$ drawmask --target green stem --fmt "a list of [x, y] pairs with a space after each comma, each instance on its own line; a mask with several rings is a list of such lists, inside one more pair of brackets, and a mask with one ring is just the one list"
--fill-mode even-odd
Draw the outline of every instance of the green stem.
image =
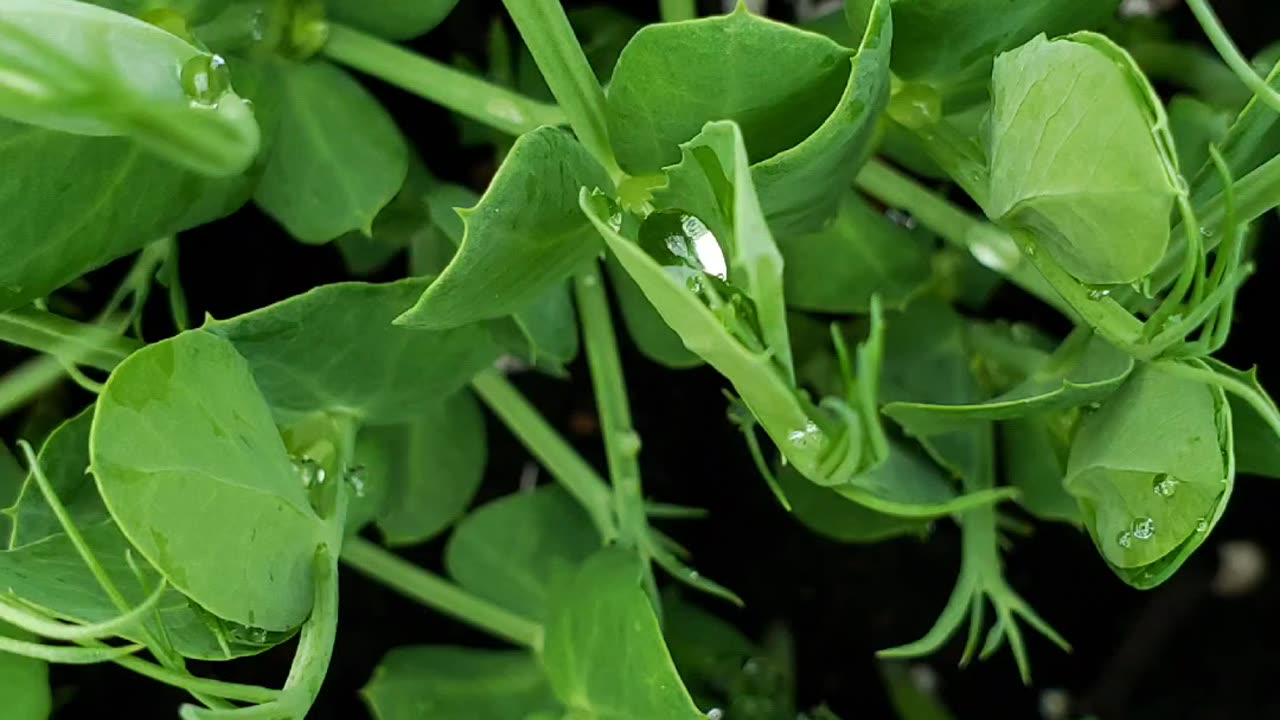
[[62, 361], [57, 358], [48, 356], [40, 356], [26, 362], [0, 378], [0, 419], [23, 406], [63, 380], [67, 375]]
[[1062, 312], [1072, 314], [1065, 302], [1024, 257], [1015, 242], [1005, 233], [989, 223], [978, 219], [920, 183], [883, 162], [873, 158], [863, 168], [857, 178], [857, 185], [864, 191], [888, 205], [907, 210], [914, 218], [939, 235], [948, 243], [967, 251], [986, 267], [998, 272], [1020, 288]]
[[[633, 427], [624, 377], [608, 302], [598, 264], [593, 264], [574, 278], [574, 290], [598, 412], [600, 416], [609, 472], [612, 481], [615, 514], [618, 519], [621, 540], [647, 556], [647, 521], [638, 458], [641, 442]], [[653, 585], [652, 576], [647, 574], [647, 583]]]
[[185, 690], [194, 695], [200, 694], [244, 702], [265, 703], [278, 699], [281, 694], [279, 690], [250, 685], [246, 685], [196, 677], [184, 672], [177, 672], [136, 657], [115, 658], [115, 663], [133, 672], [161, 683]]
[[322, 52], [329, 58], [378, 78], [503, 132], [519, 135], [544, 125], [557, 125], [565, 122], [564, 114], [556, 106], [536, 101], [358, 30], [335, 23], [330, 26], [329, 39]]
[[1188, 5], [1202, 27], [1211, 43], [1225, 62], [1242, 82], [1262, 101], [1280, 113], [1280, 94], [1274, 89], [1256, 72], [1248, 61], [1241, 53], [1223, 27], [1213, 11], [1205, 0], [1187, 0]]
[[678, 21], [691, 20], [697, 18], [697, 9], [695, 0], [660, 0], [660, 17], [663, 22], [674, 22]]
[[608, 138], [605, 95], [590, 66], [559, 0], [502, 0], [548, 85], [582, 144], [609, 173], [616, 183], [622, 176]]
[[107, 328], [76, 322], [35, 308], [23, 308], [0, 313], [0, 341], [25, 347], [74, 362], [109, 371], [141, 345], [137, 341], [122, 337]]
[[358, 537], [346, 539], [341, 555], [342, 561], [361, 573], [428, 607], [432, 608], [521, 646], [537, 651], [541, 648], [543, 637], [541, 626], [463, 590], [451, 583], [385, 550], [373, 543]]
[[610, 492], [606, 483], [592, 467], [578, 454], [505, 377], [495, 370], [485, 370], [472, 379], [472, 387], [515, 436], [586, 510], [604, 541], [608, 542], [617, 538], [619, 533], [612, 511]]
[[1219, 387], [1239, 397], [1252, 407], [1275, 434], [1280, 438], [1280, 415], [1274, 405], [1263, 395], [1246, 383], [1213, 370], [1190, 366], [1184, 362], [1172, 361], [1163, 361], [1158, 364], [1162, 371], [1191, 380]]

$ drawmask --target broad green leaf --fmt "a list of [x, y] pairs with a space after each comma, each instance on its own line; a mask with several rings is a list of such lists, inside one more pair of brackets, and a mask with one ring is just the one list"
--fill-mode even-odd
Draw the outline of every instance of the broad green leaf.
[[0, 11], [0, 115], [44, 128], [89, 136], [126, 136], [172, 161], [212, 177], [236, 175], [247, 169], [259, 150], [260, 132], [249, 105], [232, 91], [225, 61], [154, 25], [111, 10], [75, 0], [1, 0]]
[[985, 210], [993, 220], [1032, 231], [1037, 245], [1080, 282], [1096, 284], [1130, 283], [1151, 272], [1164, 254], [1169, 240], [1169, 219], [1180, 180], [1163, 106], [1132, 59], [1109, 39], [1088, 32], [1050, 41], [1040, 36], [995, 60], [988, 148], [990, 185]]
[[931, 251], [919, 238], [875, 210], [858, 193], [846, 191], [840, 200], [836, 214], [828, 225], [812, 233], [781, 237], [779, 245], [784, 258], [784, 281], [787, 303], [792, 308], [825, 313], [868, 313], [873, 295], [878, 295], [886, 309], [901, 309], [913, 298], [927, 288], [932, 278]]
[[396, 320], [398, 324], [425, 329], [439, 329], [512, 314], [526, 308], [535, 298], [566, 279], [600, 252], [599, 237], [577, 207], [578, 190], [613, 189], [604, 171], [571, 136], [556, 128], [542, 127], [519, 138], [479, 203], [463, 214], [466, 229], [462, 245], [450, 264], [414, 305]]
[[743, 290], [753, 302], [762, 341], [789, 377], [793, 376], [782, 286], [783, 260], [764, 217], [748, 165], [746, 150], [740, 128], [732, 122], [715, 122], [707, 124], [697, 136], [681, 145], [682, 161], [666, 171], [667, 185], [653, 196], [656, 209], [681, 211], [703, 222], [711, 235], [690, 238], [702, 256], [701, 244], [710, 239], [727, 261], [727, 267], [707, 270]]
[[[981, 74], [998, 53], [1020, 45], [1041, 32], [1053, 36], [1099, 25], [1115, 12], [1120, 0], [1021, 0], [1011, 3], [1006, 0], [891, 0], [895, 24], [892, 63], [894, 72], [906, 79], [940, 82]], [[865, 27], [873, 0], [848, 0], [845, 5], [847, 16], [855, 31]]]
[[[1237, 471], [1244, 474], [1280, 479], [1280, 437], [1254, 407], [1235, 393], [1228, 393], [1227, 397], [1231, 408], [1232, 425], [1234, 441], [1233, 445]], [[1208, 364], [1218, 373], [1234, 379], [1251, 389], [1274, 409], [1275, 405], [1258, 380], [1256, 368], [1245, 371], [1239, 371], [1209, 358]]]
[[[119, 616], [121, 612], [102, 589], [67, 536], [60, 533], [22, 547], [0, 553], [0, 586], [12, 597], [57, 617], [85, 623], [103, 622]], [[249, 636], [224, 636], [227, 654], [210, 624], [203, 619], [207, 614], [181, 593], [171, 588], [166, 590], [157, 609], [166, 636], [176, 652], [185, 657], [206, 660], [224, 660], [258, 653], [270, 646], [251, 642]], [[80, 528], [86, 543], [130, 605], [137, 606], [153, 591], [161, 579], [145, 562], [138, 561], [136, 553], [111, 519]], [[127, 559], [131, 552], [143, 572], [141, 577], [135, 574]], [[126, 636], [135, 642], [143, 639], [139, 633], [131, 632]]]
[[702, 359], [687, 349], [678, 335], [663, 320], [661, 316], [646, 297], [641, 289], [620, 264], [614, 255], [609, 254], [606, 259], [605, 266], [625, 327], [640, 353], [650, 360], [666, 367], [676, 369], [690, 368], [702, 364]]
[[1163, 371], [1157, 364], [1138, 367], [1122, 387], [1099, 409], [1082, 417], [1074, 438], [1068, 464], [1065, 488], [1078, 500], [1085, 524], [1104, 558], [1122, 579], [1139, 588], [1150, 588], [1166, 580], [1205, 539], [1223, 512], [1234, 483], [1230, 408], [1222, 390]]
[[1028, 416], [999, 423], [1003, 471], [1008, 483], [1019, 489], [1018, 503], [1031, 514], [1041, 519], [1068, 523], [1079, 526], [1082, 522], [1079, 506], [1064, 487], [1070, 446], [1069, 433], [1074, 427], [1073, 419], [1079, 412], [1071, 411], [1064, 413]]
[[[918, 518], [907, 518], [879, 512], [841, 494], [838, 488], [827, 488], [808, 481], [789, 465], [779, 469], [777, 477], [780, 488], [790, 504], [791, 514], [804, 526], [821, 536], [841, 543], [872, 543], [902, 536], [922, 536], [928, 532], [929, 522]], [[887, 467], [922, 472], [929, 476], [941, 477], [939, 470], [927, 462], [909, 464], [887, 463]]]
[[312, 575], [316, 548], [333, 540], [330, 529], [311, 507], [307, 491], [293, 467], [266, 403], [255, 384], [249, 364], [225, 338], [195, 329], [135, 352], [115, 369], [98, 399], [90, 442], [91, 464], [105, 503], [131, 543], [176, 587], [219, 618], [270, 631], [285, 631], [299, 626], [309, 615], [313, 598]]
[[[84, 527], [106, 519], [108, 515], [89, 470], [89, 439], [94, 407], [90, 407], [61, 424], [45, 441], [36, 459], [59, 499], [66, 508], [77, 527]], [[63, 529], [32, 476], [28, 476], [17, 501], [9, 512], [13, 525], [8, 547], [15, 548], [61, 533]]]
[[1038, 413], [1059, 411], [1103, 401], [1116, 390], [1134, 368], [1134, 360], [1097, 336], [1076, 335], [1061, 345], [1058, 351], [1024, 381], [1005, 393], [979, 403], [958, 405], [898, 401], [887, 404], [883, 411], [916, 437], [924, 437], [962, 429], [974, 422], [1011, 419]]
[[394, 122], [373, 96], [345, 71], [324, 61], [287, 64], [280, 86], [284, 107], [280, 131], [254, 196], [256, 203], [301, 241], [314, 244], [325, 243], [353, 230], [372, 235], [374, 219], [398, 192], [407, 174], [409, 149]]
[[371, 4], [355, 0], [327, 0], [328, 12], [333, 19], [393, 40], [405, 40], [424, 34], [439, 25], [457, 4], [460, 0], [384, 0]]
[[22, 178], [22, 182], [0, 182], [0, 241], [0, 311], [48, 294], [79, 276], [144, 246], [151, 241], [229, 214], [247, 200], [248, 184], [244, 178], [208, 179], [152, 154], [130, 139], [78, 136], [0, 119], [0, 164], [9, 176]]
[[621, 168], [634, 175], [652, 173], [681, 160], [680, 145], [697, 135], [708, 121], [730, 120], [739, 123], [750, 162], [759, 162], [795, 146], [815, 132], [837, 108], [850, 78], [850, 59], [855, 53], [821, 36], [756, 16], [742, 5], [728, 15], [677, 23], [650, 25], [638, 31], [620, 55], [608, 90], [607, 115], [610, 141]]
[[[53, 704], [48, 675], [48, 666], [46, 662], [16, 655], [0, 652], [0, 686], [3, 690], [4, 704], [4, 717], [8, 720], [47, 720], [52, 712]], [[31, 636], [0, 621], [0, 635], [23, 640], [35, 640]]]
[[551, 712], [559, 707], [535, 658], [524, 651], [497, 651], [445, 646], [407, 646], [394, 649], [384, 656], [361, 694], [375, 720], [521, 720], [541, 711]]
[[[402, 251], [413, 247], [413, 258], [417, 260], [417, 248], [421, 245], [430, 245], [441, 235], [432, 223], [427, 203], [427, 194], [433, 182], [423, 163], [410, 153], [406, 177], [398, 192], [374, 219], [371, 236], [356, 229], [339, 237], [334, 241], [348, 269], [353, 275], [366, 276], [378, 272]], [[436, 272], [443, 268], [442, 264], [425, 272]], [[414, 275], [424, 272], [419, 269]]]
[[572, 578], [557, 587], [546, 626], [546, 636], [542, 660], [551, 686], [574, 720], [705, 720], [706, 716], [694, 705], [675, 668], [663, 640], [658, 621], [641, 586], [642, 567], [638, 557], [618, 546], [597, 551]]
[[601, 545], [588, 517], [570, 497], [554, 486], [545, 486], [533, 491], [513, 494], [487, 504], [473, 512], [460, 522], [446, 547], [445, 562], [450, 575], [467, 590], [530, 619], [541, 621], [548, 616], [550, 596], [555, 578], [571, 573]]
[[430, 282], [430, 278], [413, 278], [387, 284], [341, 283], [323, 286], [276, 304], [225, 321], [208, 320], [203, 329], [232, 341], [238, 353], [248, 360], [258, 387], [279, 420], [284, 421], [318, 411], [348, 413], [369, 422], [386, 423], [412, 420], [426, 407], [463, 388], [473, 375], [494, 361], [499, 352], [485, 327], [474, 325], [430, 333], [391, 324], [399, 311], [413, 301]]
[[775, 234], [783, 238], [793, 232], [818, 230], [836, 213], [848, 187], [872, 151], [872, 135], [888, 101], [890, 88], [889, 55], [894, 31], [889, 0], [878, 0], [871, 9], [871, 16], [840, 100], [828, 118], [809, 136], [794, 146], [756, 164], [752, 168], [764, 211]]
[[395, 546], [421, 543], [437, 535], [463, 515], [480, 487], [487, 457], [484, 417], [478, 402], [469, 391], [463, 390], [422, 408], [414, 419], [403, 424], [362, 427], [357, 443], [357, 459], [367, 454], [377, 456], [382, 476], [368, 475], [368, 482], [386, 487], [385, 505], [375, 518], [386, 544]]

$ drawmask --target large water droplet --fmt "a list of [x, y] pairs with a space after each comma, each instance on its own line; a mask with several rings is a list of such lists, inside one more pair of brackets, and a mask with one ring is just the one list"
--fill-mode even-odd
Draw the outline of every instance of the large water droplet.
[[292, 465], [295, 476], [300, 480], [304, 488], [310, 488], [323, 482], [324, 471], [319, 464], [310, 458], [294, 458]]
[[197, 55], [186, 61], [180, 71], [180, 82], [184, 92], [192, 103], [204, 106], [215, 106], [217, 101], [229, 88], [230, 84], [225, 61], [220, 55]]
[[816, 447], [822, 440], [822, 435], [821, 431], [813, 421], [808, 421], [803, 429], [792, 430], [788, 435], [788, 441], [793, 445], [799, 448], [806, 449]]
[[1141, 540], [1149, 540], [1155, 534], [1155, 524], [1153, 519], [1149, 517], [1142, 517], [1134, 520], [1131, 531], [1134, 538]]
[[709, 710], [706, 715], [709, 720], [723, 720], [724, 716], [724, 711], [719, 708], [714, 708]]
[[721, 280], [727, 280], [727, 263], [722, 249], [717, 239], [702, 221], [696, 217], [680, 211], [663, 211], [650, 214], [640, 228], [639, 244], [662, 265], [698, 270]]
[[1177, 479], [1170, 476], [1167, 474], [1161, 473], [1154, 476], [1153, 481], [1153, 492], [1157, 495], [1167, 498], [1171, 497], [1176, 493], [1179, 482]]

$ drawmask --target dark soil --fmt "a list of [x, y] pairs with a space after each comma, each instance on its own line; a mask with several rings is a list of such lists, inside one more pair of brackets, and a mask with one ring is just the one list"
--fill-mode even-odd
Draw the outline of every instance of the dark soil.
[[[789, 625], [796, 639], [800, 698], [806, 706], [825, 701], [844, 718], [892, 718], [874, 663], [874, 650], [918, 638], [932, 623], [949, 594], [959, 564], [958, 532], [944, 523], [927, 543], [905, 540], [870, 546], [847, 546], [823, 540], [800, 527], [778, 505], [755, 471], [737, 432], [724, 419], [723, 380], [711, 370], [672, 372], [652, 365], [627, 348], [625, 363], [638, 430], [644, 439], [643, 467], [646, 492], [656, 499], [711, 508], [710, 519], [668, 525], [669, 532], [693, 551], [698, 570], [734, 589], [748, 604], [742, 611], [708, 600], [705, 605], [757, 636], [775, 620]], [[1280, 684], [1274, 679], [1279, 638], [1280, 579], [1270, 575], [1255, 591], [1241, 597], [1219, 598], [1208, 591], [1222, 542], [1248, 538], [1270, 551], [1280, 547], [1280, 484], [1241, 477], [1229, 510], [1213, 536], [1175, 579], [1151, 593], [1134, 591], [1113, 577], [1086, 537], [1068, 528], [1042, 525], [1008, 555], [1008, 577], [1015, 588], [1075, 645], [1068, 656], [1034, 634], [1029, 641], [1035, 678], [1031, 688], [1021, 684], [1008, 651], [960, 671], [958, 643], [925, 662], [938, 673], [942, 695], [961, 719], [1037, 717], [1041, 691], [1058, 687], [1104, 720], [1280, 718]], [[182, 235], [182, 270], [193, 311], [224, 318], [345, 277], [336, 250], [297, 245], [260, 212], [246, 208], [231, 218]], [[356, 696], [384, 651], [407, 642], [493, 645], [491, 640], [351, 573], [342, 579], [342, 616], [338, 643], [328, 681], [311, 718], [353, 720], [368, 716]], [[171, 718], [183, 695], [111, 666], [55, 669], [52, 679], [65, 703], [56, 717]], [[436, 106], [374, 84], [436, 175], [474, 185], [486, 175], [486, 152], [459, 151], [450, 117]], [[1280, 357], [1265, 339], [1274, 331], [1273, 282], [1280, 281], [1280, 260], [1269, 237], [1262, 242], [1261, 271], [1244, 290], [1233, 340], [1223, 358], [1237, 365], [1260, 364], [1264, 380], [1280, 377]], [[581, 428], [594, 411], [586, 368], [579, 362], [568, 382], [525, 376], [518, 381], [558, 428]], [[456, 51], [474, 54], [482, 49], [484, 24], [499, 9], [497, 1], [465, 0], [444, 27], [415, 43], [419, 50], [444, 60]], [[1245, 50], [1256, 49], [1280, 28], [1280, 5], [1244, 0], [1214, 3]], [[514, 490], [527, 455], [495, 420], [490, 423], [492, 456], [485, 494], [495, 496]], [[211, 675], [271, 684], [283, 679], [293, 648], [286, 646], [254, 660], [200, 668]], [[990, 312], [1025, 316], [1025, 303], [1012, 292], [999, 297]], [[598, 437], [579, 432], [573, 440], [586, 455], [603, 467]], [[429, 567], [438, 567], [441, 543], [435, 542], [408, 554]], [[1180, 27], [1191, 37], [1196, 26], [1180, 15]]]

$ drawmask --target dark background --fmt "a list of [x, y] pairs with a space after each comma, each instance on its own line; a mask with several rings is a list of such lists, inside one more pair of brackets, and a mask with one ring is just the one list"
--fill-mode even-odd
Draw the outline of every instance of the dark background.
[[[874, 650], [916, 639], [931, 625], [951, 590], [959, 562], [958, 531], [945, 522], [927, 543], [903, 540], [868, 546], [841, 545], [814, 536], [788, 517], [759, 479], [737, 431], [724, 421], [723, 379], [709, 369], [670, 372], [645, 361], [624, 342], [624, 360], [637, 428], [645, 442], [642, 457], [646, 494], [659, 500], [711, 508], [709, 519], [665, 525], [693, 554], [697, 569], [733, 589], [748, 602], [743, 611], [709, 600], [705, 605], [757, 638], [773, 622], [785, 623], [795, 635], [801, 705], [826, 702], [845, 719], [893, 717], [874, 665]], [[1036, 718], [1042, 690], [1064, 689], [1082, 709], [1095, 709], [1104, 720], [1279, 718], [1280, 581], [1270, 575], [1248, 595], [1223, 599], [1208, 592], [1222, 542], [1247, 538], [1269, 551], [1280, 547], [1280, 484], [1242, 476], [1225, 517], [1213, 536], [1172, 581], [1154, 591], [1139, 593], [1113, 577], [1086, 537], [1066, 527], [1041, 525], [1007, 555], [1009, 582], [1075, 646], [1067, 655], [1029, 631], [1034, 683], [1024, 688], [1008, 651], [960, 671], [958, 641], [924, 663], [937, 671], [941, 694], [959, 719]], [[194, 313], [228, 317], [346, 277], [336, 250], [298, 245], [267, 217], [248, 207], [228, 219], [182, 234], [182, 276]], [[343, 573], [341, 628], [328, 681], [310, 717], [321, 720], [367, 717], [356, 693], [386, 650], [407, 643], [459, 643], [495, 647], [493, 641], [351, 573]], [[109, 665], [54, 669], [53, 682], [64, 705], [56, 717], [172, 718], [183, 694]], [[371, 81], [435, 175], [480, 187], [491, 168], [488, 151], [461, 149], [449, 114], [425, 101]], [[1259, 272], [1243, 290], [1234, 334], [1221, 358], [1238, 366], [1260, 365], [1264, 383], [1280, 377], [1280, 359], [1263, 339], [1275, 331], [1271, 285], [1278, 279], [1274, 219], [1264, 232]], [[585, 363], [577, 363], [568, 382], [523, 375], [518, 382], [551, 421], [570, 435], [584, 455], [604, 467]], [[502, 9], [497, 1], [464, 0], [443, 26], [412, 44], [417, 50], [444, 60], [459, 51], [480, 59], [488, 21]], [[1219, 0], [1213, 3], [1246, 53], [1280, 36], [1280, 2]], [[513, 491], [528, 456], [500, 424], [491, 419], [489, 475], [483, 493], [489, 498]], [[284, 679], [293, 648], [287, 645], [256, 659], [198, 668], [207, 674], [271, 685]], [[991, 315], [1027, 317], [1027, 303], [1011, 291], [998, 296]], [[439, 569], [439, 540], [407, 554], [426, 566]], [[644, 19], [655, 20], [657, 1], [614, 3]], [[1175, 21], [1186, 38], [1200, 36], [1188, 12], [1180, 8]], [[101, 272], [105, 286], [123, 271], [119, 264]]]

